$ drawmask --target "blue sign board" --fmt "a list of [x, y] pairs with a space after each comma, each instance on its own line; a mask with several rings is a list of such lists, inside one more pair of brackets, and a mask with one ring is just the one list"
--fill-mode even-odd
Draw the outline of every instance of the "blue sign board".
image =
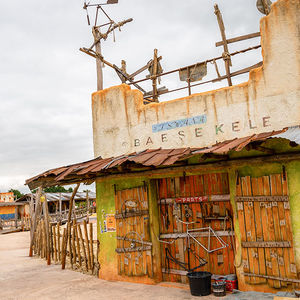
[[152, 125], [152, 132], [155, 133], [168, 130], [184, 127], [201, 124], [205, 124], [207, 121], [207, 117], [204, 113], [204, 115], [195, 116], [195, 117], [188, 118], [177, 120], [161, 123]]

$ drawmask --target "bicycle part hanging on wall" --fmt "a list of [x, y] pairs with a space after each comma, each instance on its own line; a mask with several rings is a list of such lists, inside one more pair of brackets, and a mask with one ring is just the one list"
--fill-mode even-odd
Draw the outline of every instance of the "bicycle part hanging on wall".
[[[228, 243], [227, 245], [222, 238], [216, 234], [216, 233], [210, 226], [206, 227], [199, 228], [189, 229], [189, 225], [198, 223], [200, 222], [185, 222], [181, 220], [176, 216], [175, 215], [176, 220], [181, 223], [186, 225], [187, 242], [188, 247], [190, 248], [191, 241], [189, 240], [191, 239], [205, 250], [206, 252], [211, 253], [225, 248], [228, 247]], [[194, 237], [195, 233], [206, 232], [207, 232], [208, 236], [208, 246], [206, 247], [199, 241]], [[211, 237], [215, 237], [221, 246], [217, 248], [213, 249], [211, 249]]]

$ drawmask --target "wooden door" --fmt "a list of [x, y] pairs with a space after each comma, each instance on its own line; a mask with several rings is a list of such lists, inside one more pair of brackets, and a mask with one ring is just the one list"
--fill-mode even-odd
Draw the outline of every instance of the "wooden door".
[[[230, 203], [228, 176], [225, 172], [216, 174], [211, 174], [192, 176], [163, 179], [158, 180], [159, 201], [160, 215], [160, 231], [163, 278], [166, 281], [186, 282], [186, 272], [183, 266], [171, 259], [170, 256], [183, 263], [190, 269], [196, 268], [199, 264], [198, 256], [208, 261], [206, 265], [198, 269], [198, 271], [208, 271], [214, 274], [228, 274], [235, 273], [234, 260], [234, 238], [233, 233], [232, 210]], [[186, 225], [180, 222], [178, 218], [185, 222], [199, 222], [188, 226], [192, 229], [201, 228], [210, 226], [224, 241], [229, 247], [210, 253], [204, 250], [200, 245], [193, 241], [190, 247], [193, 252], [189, 254], [187, 242]], [[207, 248], [210, 239], [211, 249], [215, 249], [221, 246], [215, 237], [208, 238], [208, 231], [194, 236]]]
[[239, 224], [241, 233], [242, 243], [242, 260], [244, 273], [249, 275], [245, 277], [246, 283], [253, 284], [267, 283], [270, 286], [276, 288], [284, 288], [293, 283], [285, 280], [292, 279], [297, 279], [297, 273], [293, 245], [293, 238], [291, 225], [287, 178], [282, 174], [274, 174], [257, 178], [245, 177], [239, 178], [237, 182], [236, 199], [237, 203]]
[[151, 249], [153, 244], [150, 242], [149, 225], [149, 216], [147, 190], [145, 186], [135, 188], [117, 191], [115, 196], [116, 216], [117, 247], [116, 251], [118, 254], [118, 272], [120, 275], [131, 276], [139, 276], [148, 275], [149, 277], [153, 277]]

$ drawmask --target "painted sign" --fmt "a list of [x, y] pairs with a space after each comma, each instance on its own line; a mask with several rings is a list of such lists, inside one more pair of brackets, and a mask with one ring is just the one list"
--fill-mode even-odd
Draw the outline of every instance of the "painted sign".
[[208, 196], [196, 196], [194, 197], [180, 197], [175, 199], [175, 202], [178, 203], [197, 203], [204, 202], [208, 201]]
[[106, 217], [106, 228], [107, 232], [115, 232], [116, 230], [116, 220], [114, 215], [112, 214], [107, 214]]
[[152, 125], [152, 132], [155, 133], [168, 130], [184, 127], [201, 124], [205, 124], [207, 120], [207, 118], [205, 114], [197, 116], [195, 116], [194, 117], [177, 120], [170, 121]]

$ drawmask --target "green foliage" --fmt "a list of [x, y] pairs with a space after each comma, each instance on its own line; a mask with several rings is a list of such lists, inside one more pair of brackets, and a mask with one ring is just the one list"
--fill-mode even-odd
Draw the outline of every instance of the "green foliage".
[[13, 192], [16, 199], [22, 198], [21, 197], [25, 194], [23, 194], [18, 190], [14, 189], [10, 189], [9, 192]]
[[66, 189], [62, 186], [54, 186], [52, 187], [44, 188], [43, 191], [47, 193], [51, 193], [64, 192], [64, 193], [73, 192], [73, 188], [71, 187], [67, 189]]

